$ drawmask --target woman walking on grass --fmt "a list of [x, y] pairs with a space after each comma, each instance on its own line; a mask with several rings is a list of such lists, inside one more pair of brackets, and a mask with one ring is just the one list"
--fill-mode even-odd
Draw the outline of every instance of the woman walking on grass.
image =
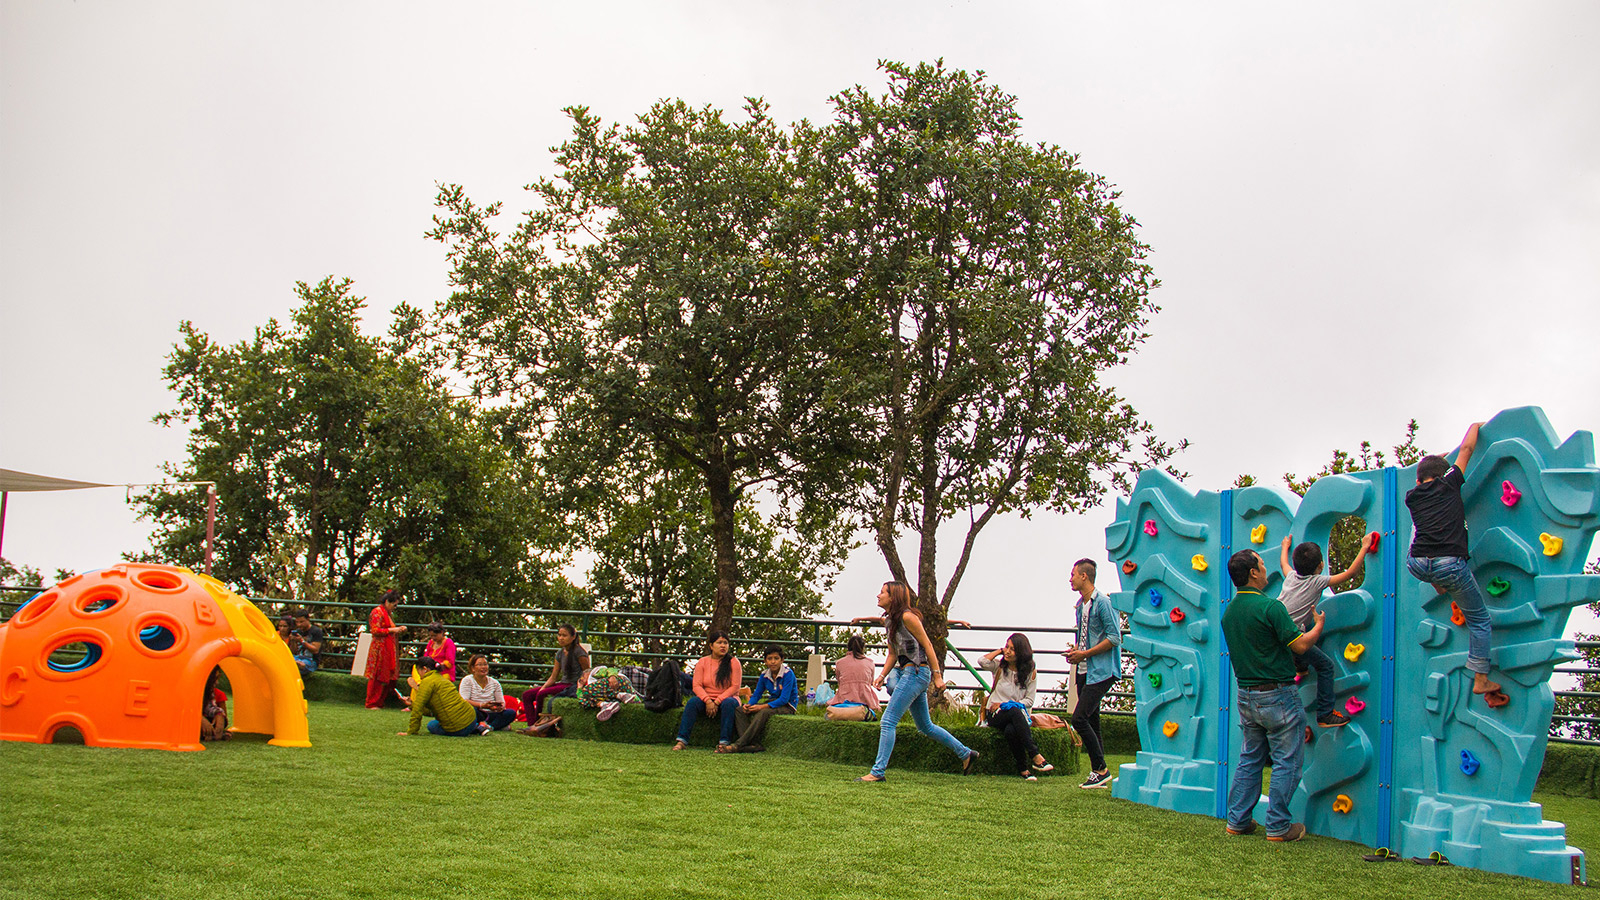
[[1021, 776], [1028, 781], [1037, 781], [1035, 774], [1050, 772], [1054, 769], [1039, 752], [1031, 734], [1031, 710], [1035, 699], [1036, 674], [1031, 643], [1023, 633], [1013, 633], [1001, 649], [986, 654], [978, 665], [994, 674], [994, 686], [984, 710], [984, 718], [990, 726], [1000, 731], [1007, 741]]
[[927, 691], [930, 684], [939, 691], [944, 687], [943, 669], [924, 628], [921, 615], [911, 604], [911, 592], [907, 583], [897, 581], [884, 583], [876, 601], [884, 611], [889, 649], [883, 672], [875, 682], [874, 687], [880, 686], [893, 668], [900, 674], [897, 686], [883, 710], [878, 753], [870, 773], [855, 780], [862, 782], [886, 781], [886, 770], [894, 748], [897, 726], [909, 708], [917, 729], [944, 745], [962, 759], [962, 774], [971, 774], [980, 754], [964, 745], [946, 730], [934, 724], [929, 714]]
[[400, 596], [398, 590], [388, 590], [380, 598], [380, 603], [370, 612], [368, 627], [373, 636], [373, 641], [369, 649], [366, 671], [368, 681], [365, 704], [368, 709], [381, 709], [390, 693], [394, 690], [397, 673], [397, 635], [405, 632], [407, 627], [394, 625], [393, 615], [398, 606]]
[[700, 659], [695, 668], [693, 678], [693, 694], [685, 704], [673, 750], [681, 750], [687, 747], [693, 726], [701, 714], [709, 718], [720, 718], [719, 752], [727, 752], [726, 748], [731, 747], [735, 736], [736, 714], [740, 706], [738, 693], [742, 683], [742, 663], [731, 655], [728, 634], [719, 630], [712, 630], [707, 637], [708, 655]]

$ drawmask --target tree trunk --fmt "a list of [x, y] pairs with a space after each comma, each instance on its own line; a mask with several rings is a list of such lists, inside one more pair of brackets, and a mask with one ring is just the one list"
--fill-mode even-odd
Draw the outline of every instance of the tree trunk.
[[712, 516], [712, 532], [715, 554], [716, 588], [710, 630], [730, 631], [735, 606], [738, 575], [735, 538], [735, 510], [737, 499], [732, 487], [732, 476], [726, 461], [725, 449], [720, 443], [714, 448], [710, 464], [704, 469]]

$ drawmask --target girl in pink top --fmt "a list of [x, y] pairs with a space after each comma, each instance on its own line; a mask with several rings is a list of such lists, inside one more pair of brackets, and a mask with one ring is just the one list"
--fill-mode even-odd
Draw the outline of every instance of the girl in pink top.
[[841, 720], [870, 721], [875, 719], [880, 706], [879, 697], [873, 683], [876, 672], [876, 664], [865, 656], [865, 639], [859, 635], [852, 635], [847, 642], [848, 653], [834, 663], [838, 684], [837, 694], [828, 702], [825, 714], [829, 720]]
[[430, 637], [423, 654], [437, 661], [439, 672], [452, 681], [456, 681], [456, 663], [457, 649], [452, 639], [447, 636], [445, 626], [441, 621], [436, 620], [429, 625]]
[[702, 714], [709, 718], [720, 718], [719, 748], [732, 745], [736, 729], [735, 714], [740, 706], [738, 693], [742, 683], [742, 665], [738, 659], [731, 656], [728, 634], [716, 629], [707, 635], [709, 655], [702, 657], [696, 665], [693, 677], [693, 695], [686, 701], [673, 751], [686, 748], [694, 724]]

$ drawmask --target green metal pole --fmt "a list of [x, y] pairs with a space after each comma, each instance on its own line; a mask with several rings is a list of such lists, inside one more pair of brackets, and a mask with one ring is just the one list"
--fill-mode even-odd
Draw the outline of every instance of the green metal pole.
[[952, 654], [960, 661], [963, 666], [977, 681], [980, 686], [985, 692], [989, 692], [991, 689], [978, 670], [972, 666], [959, 650], [947, 643], [946, 648], [948, 652]]

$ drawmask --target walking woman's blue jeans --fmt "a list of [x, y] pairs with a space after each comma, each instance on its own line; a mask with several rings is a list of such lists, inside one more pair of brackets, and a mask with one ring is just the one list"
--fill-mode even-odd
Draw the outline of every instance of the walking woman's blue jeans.
[[1461, 611], [1465, 619], [1469, 638], [1467, 668], [1476, 673], [1487, 674], [1490, 670], [1491, 618], [1467, 559], [1455, 557], [1422, 558], [1409, 556], [1406, 562], [1408, 571], [1419, 580], [1443, 589]]
[[894, 748], [897, 726], [909, 708], [918, 731], [933, 738], [965, 760], [973, 752], [947, 731], [933, 723], [929, 714], [926, 691], [931, 681], [931, 669], [926, 666], [908, 666], [900, 669], [901, 675], [894, 691], [884, 708], [881, 716], [879, 749], [871, 773], [878, 777], [884, 776]]

